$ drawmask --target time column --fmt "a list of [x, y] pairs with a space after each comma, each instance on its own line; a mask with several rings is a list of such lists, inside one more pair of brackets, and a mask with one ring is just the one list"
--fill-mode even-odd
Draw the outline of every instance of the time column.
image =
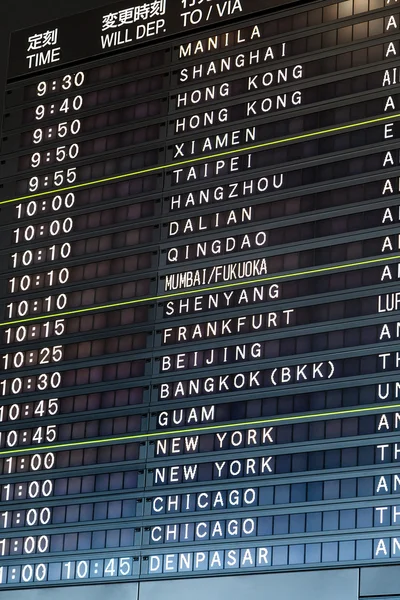
[[[18, 198], [7, 198], [2, 207], [2, 224], [13, 225], [13, 229], [3, 227], [2, 262], [5, 273], [1, 278], [1, 296], [5, 301], [2, 312], [2, 341], [4, 345], [0, 363], [3, 374], [0, 385], [1, 397], [15, 396], [16, 403], [1, 405], [3, 421], [53, 416], [59, 413], [59, 399], [44, 399], [39, 402], [19, 404], [18, 399], [25, 393], [35, 392], [42, 393], [61, 387], [61, 375], [56, 366], [64, 360], [63, 336], [66, 330], [64, 318], [54, 320], [42, 319], [43, 313], [64, 312], [68, 306], [68, 284], [70, 280], [70, 269], [62, 263], [71, 257], [72, 244], [62, 238], [74, 231], [74, 217], [69, 215], [77, 202], [73, 192], [39, 196], [38, 191], [73, 184], [76, 180], [76, 167], [61, 168], [64, 161], [78, 159], [80, 144], [74, 141], [81, 131], [79, 113], [83, 107], [83, 96], [79, 93], [85, 83], [85, 71], [79, 71], [48, 81], [41, 81], [28, 88], [35, 87], [35, 103], [30, 109], [33, 113], [35, 129], [20, 134], [19, 153], [3, 161], [5, 178], [12, 171], [17, 178], [21, 171], [29, 177], [26, 193]], [[0, 432], [5, 441], [5, 447], [18, 446], [28, 440], [32, 443], [54, 442], [57, 438], [57, 426], [41, 427], [32, 435], [21, 431]], [[51, 175], [43, 174], [40, 179], [35, 173], [56, 161], [60, 169]], [[30, 375], [29, 368], [43, 365], [43, 370], [51, 365], [51, 371]], [[17, 196], [20, 184], [12, 185], [6, 178], [5, 188]], [[62, 121], [44, 126], [46, 116], [51, 119], [65, 117]], [[67, 95], [64, 99], [47, 100], [62, 90]], [[39, 296], [33, 294], [38, 290], [46, 290], [49, 294]], [[25, 109], [20, 120], [30, 122]], [[45, 219], [38, 222], [38, 215], [51, 216], [51, 220]], [[32, 346], [25, 345], [33, 340], [40, 342]], [[39, 272], [31, 269], [38, 265], [42, 266]], [[3, 143], [9, 142], [9, 137], [4, 136]], [[52, 295], [52, 288], [60, 291]], [[18, 145], [15, 137], [13, 148]], [[38, 248], [38, 240], [43, 241]]]
[[[73, 580], [75, 576], [71, 566], [83, 543], [87, 551], [77, 575], [78, 579], [90, 573], [90, 560], [95, 560], [93, 578], [109, 576], [108, 564], [96, 555], [108, 548], [117, 576], [132, 576], [132, 569], [116, 567], [134, 559], [128, 552], [141, 541], [140, 523], [130, 522], [140, 516], [146, 446], [140, 433], [147, 431], [146, 413], [154, 319], [151, 298], [155, 297], [162, 181], [156, 167], [164, 163], [169, 48], [145, 54], [133, 53], [109, 62], [99, 61], [69, 72], [10, 86], [2, 147], [2, 183], [0, 225], [0, 345], [0, 494], [8, 518], [0, 526], [1, 585], [21, 569], [21, 583], [30, 583], [23, 574], [34, 571], [24, 567], [48, 552], [59, 556], [55, 578]], [[72, 541], [66, 524], [81, 522], [86, 541]], [[30, 509], [44, 510], [45, 521], [23, 519]], [[94, 492], [100, 490], [108, 508], [91, 507]], [[71, 499], [79, 509], [71, 516]], [[27, 557], [23, 540], [30, 537]], [[93, 532], [102, 526], [102, 538]], [[128, 497], [138, 503], [126, 504]], [[104, 563], [104, 575], [98, 566]]]
[[[146, 61], [136, 57], [119, 61], [110, 66], [103, 64], [34, 83], [24, 88], [22, 101], [29, 99], [22, 107], [12, 107], [6, 116], [2, 166], [3, 188], [0, 252], [5, 273], [2, 282], [3, 337], [5, 345], [26, 344], [34, 340], [43, 341], [46, 347], [4, 354], [4, 371], [55, 364], [62, 361], [86, 357], [78, 341], [104, 330], [103, 351], [91, 349], [89, 357], [116, 352], [120, 346], [131, 350], [129, 343], [105, 344], [113, 326], [136, 325], [149, 321], [149, 306], [128, 316], [122, 308], [128, 306], [133, 310], [138, 297], [154, 296], [158, 235], [157, 215], [162, 182], [157, 166], [163, 164], [165, 125], [161, 118], [166, 111], [167, 99], [163, 93], [168, 77], [162, 64], [168, 53], [161, 51], [150, 54]], [[27, 378], [4, 378], [0, 384], [1, 396], [54, 389], [61, 385], [61, 375], [56, 371]], [[46, 346], [48, 341], [72, 335], [77, 342], [74, 347]], [[97, 318], [101, 313], [104, 317], [102, 325], [89, 323], [87, 317]], [[146, 340], [134, 349], [148, 349]], [[146, 77], [142, 76], [147, 67], [155, 69]], [[79, 320], [64, 317], [82, 315]], [[134, 75], [130, 74], [129, 67], [134, 68]], [[141, 338], [136, 336], [133, 345]]]
[[[68, 214], [77, 202], [73, 192], [40, 197], [39, 190], [71, 185], [76, 181], [76, 168], [60, 169], [51, 175], [45, 174], [41, 176], [41, 186], [36, 172], [55, 161], [61, 166], [68, 159], [78, 159], [80, 148], [79, 143], [73, 141], [82, 128], [79, 112], [83, 106], [83, 97], [79, 92], [85, 82], [85, 73], [81, 71], [50, 81], [43, 81], [36, 84], [36, 101], [40, 103], [32, 107], [35, 129], [21, 134], [23, 149], [29, 148], [29, 153], [22, 158], [18, 156], [8, 161], [17, 177], [20, 170], [30, 176], [25, 195], [3, 206], [3, 213], [13, 214], [7, 221], [12, 219], [15, 225], [11, 235], [6, 237], [4, 244], [9, 244], [11, 252], [9, 258], [13, 276], [9, 277], [7, 289], [2, 291], [2, 297], [8, 294], [11, 300], [5, 307], [4, 320], [23, 321], [32, 314], [65, 310], [67, 306], [66, 293], [29, 300], [13, 301], [17, 294], [39, 289], [67, 285], [69, 280], [69, 269], [64, 267], [56, 270], [50, 268], [71, 257], [71, 244], [67, 242], [59, 245], [55, 243], [63, 234], [71, 233], [74, 228], [74, 219]], [[33, 324], [30, 331], [30, 338], [50, 337], [50, 323]], [[16, 342], [22, 342], [29, 338], [27, 327], [18, 327], [18, 333], [8, 328], [6, 334], [6, 344], [10, 343], [16, 334]], [[3, 358], [5, 370], [24, 366], [24, 359], [11, 358], [7, 355]], [[74, 90], [74, 95], [46, 103], [46, 99], [60, 89], [66, 92]], [[49, 265], [49, 271], [34, 274], [20, 274], [37, 264]], [[65, 116], [65, 120], [44, 126], [43, 121], [46, 115], [50, 118]], [[61, 321], [53, 327], [53, 335], [62, 335], [64, 327]], [[53, 219], [38, 223], [37, 215], [53, 215]], [[47, 242], [46, 247], [36, 248], [37, 239]], [[30, 121], [26, 109], [22, 116], [22, 121]], [[2, 142], [10, 142], [6, 135]], [[27, 359], [28, 363], [34, 361], [32, 357]], [[48, 146], [49, 142], [53, 142], [54, 146]], [[12, 189], [9, 183], [7, 191]]]

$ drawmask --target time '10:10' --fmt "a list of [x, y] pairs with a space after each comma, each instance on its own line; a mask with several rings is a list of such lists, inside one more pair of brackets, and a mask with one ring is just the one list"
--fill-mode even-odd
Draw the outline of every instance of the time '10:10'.
[[68, 299], [66, 294], [59, 294], [55, 296], [48, 296], [44, 298], [33, 299], [29, 301], [27, 300], [22, 300], [18, 302], [12, 302], [6, 305], [7, 311], [7, 318], [11, 319], [15, 317], [25, 317], [31, 314], [37, 314], [41, 312], [48, 313], [54, 310], [61, 311], [67, 307]]
[[63, 268], [59, 270], [53, 270], [36, 275], [24, 275], [21, 277], [13, 277], [8, 280], [9, 292], [12, 294], [29, 291], [39, 286], [42, 288], [47, 288], [57, 286], [62, 286], [68, 283], [70, 276], [70, 270], [67, 268]]

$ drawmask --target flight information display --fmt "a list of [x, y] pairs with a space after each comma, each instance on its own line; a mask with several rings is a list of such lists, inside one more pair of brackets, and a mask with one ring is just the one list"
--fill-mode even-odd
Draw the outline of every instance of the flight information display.
[[1, 142], [0, 179], [0, 589], [134, 581], [387, 564], [400, 561], [400, 64], [400, 4], [392, 0], [316, 0], [306, 3], [271, 0], [128, 0], [14, 33], [11, 38]]

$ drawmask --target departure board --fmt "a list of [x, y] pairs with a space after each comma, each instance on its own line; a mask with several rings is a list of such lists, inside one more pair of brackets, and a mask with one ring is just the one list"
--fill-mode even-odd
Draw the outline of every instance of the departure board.
[[315, 0], [307, 3], [276, 0], [127, 0], [17, 32], [11, 36], [0, 157], [0, 589], [143, 581], [395, 563], [400, 560], [400, 66], [400, 3], [394, 0]]

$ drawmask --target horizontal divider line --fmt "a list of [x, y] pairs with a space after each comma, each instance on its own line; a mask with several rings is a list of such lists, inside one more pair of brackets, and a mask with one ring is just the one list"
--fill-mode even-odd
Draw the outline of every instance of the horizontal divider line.
[[400, 255], [396, 255], [358, 262], [319, 268], [300, 272], [276, 275], [246, 281], [232, 282], [224, 284], [202, 288], [197, 288], [179, 292], [151, 297], [142, 298], [99, 306], [84, 308], [56, 313], [40, 315], [12, 321], [0, 322], [0, 328], [8, 326], [19, 325], [55, 318], [82, 314], [115, 308], [120, 308], [150, 302], [156, 302], [176, 298], [181, 298], [191, 295], [246, 286], [250, 285], [296, 278], [321, 273], [327, 273], [342, 270], [349, 270], [361, 266], [385, 263], [389, 261], [400, 260]]
[[40, 197], [67, 191], [76, 190], [105, 183], [116, 181], [142, 175], [153, 173], [160, 172], [177, 167], [191, 165], [200, 162], [230, 156], [237, 154], [274, 146], [290, 142], [313, 138], [327, 134], [349, 130], [400, 118], [400, 112], [382, 117], [331, 128], [290, 137], [235, 149], [223, 152], [158, 166], [109, 177], [97, 180], [41, 192], [10, 199], [0, 201], [0, 206], [20, 201], [29, 200]]
[[[145, 433], [78, 442], [69, 442], [44, 446], [37, 446], [21, 449], [0, 451], [0, 456], [9, 456], [41, 451], [48, 450], [56, 450], [72, 448], [82, 448], [90, 446], [109, 444], [115, 442], [121, 442], [144, 441], [155, 438], [162, 439], [175, 435], [185, 435], [193, 433], [201, 434], [202, 433], [226, 429], [236, 429], [243, 427], [266, 425], [272, 425], [284, 422], [291, 423], [311, 419], [329, 417], [348, 415], [364, 415], [371, 414], [390, 409], [400, 409], [400, 404], [391, 404], [371, 407], [344, 410], [340, 411], [333, 411], [300, 415], [277, 417], [266, 419], [236, 423], [223, 424], [178, 430], [174, 430], [166, 432]], [[329, 438], [329, 440], [314, 440], [319, 442], [326, 441], [332, 441], [339, 438]], [[270, 446], [279, 446], [279, 444], [270, 444]], [[197, 455], [202, 453], [192, 453]]]

